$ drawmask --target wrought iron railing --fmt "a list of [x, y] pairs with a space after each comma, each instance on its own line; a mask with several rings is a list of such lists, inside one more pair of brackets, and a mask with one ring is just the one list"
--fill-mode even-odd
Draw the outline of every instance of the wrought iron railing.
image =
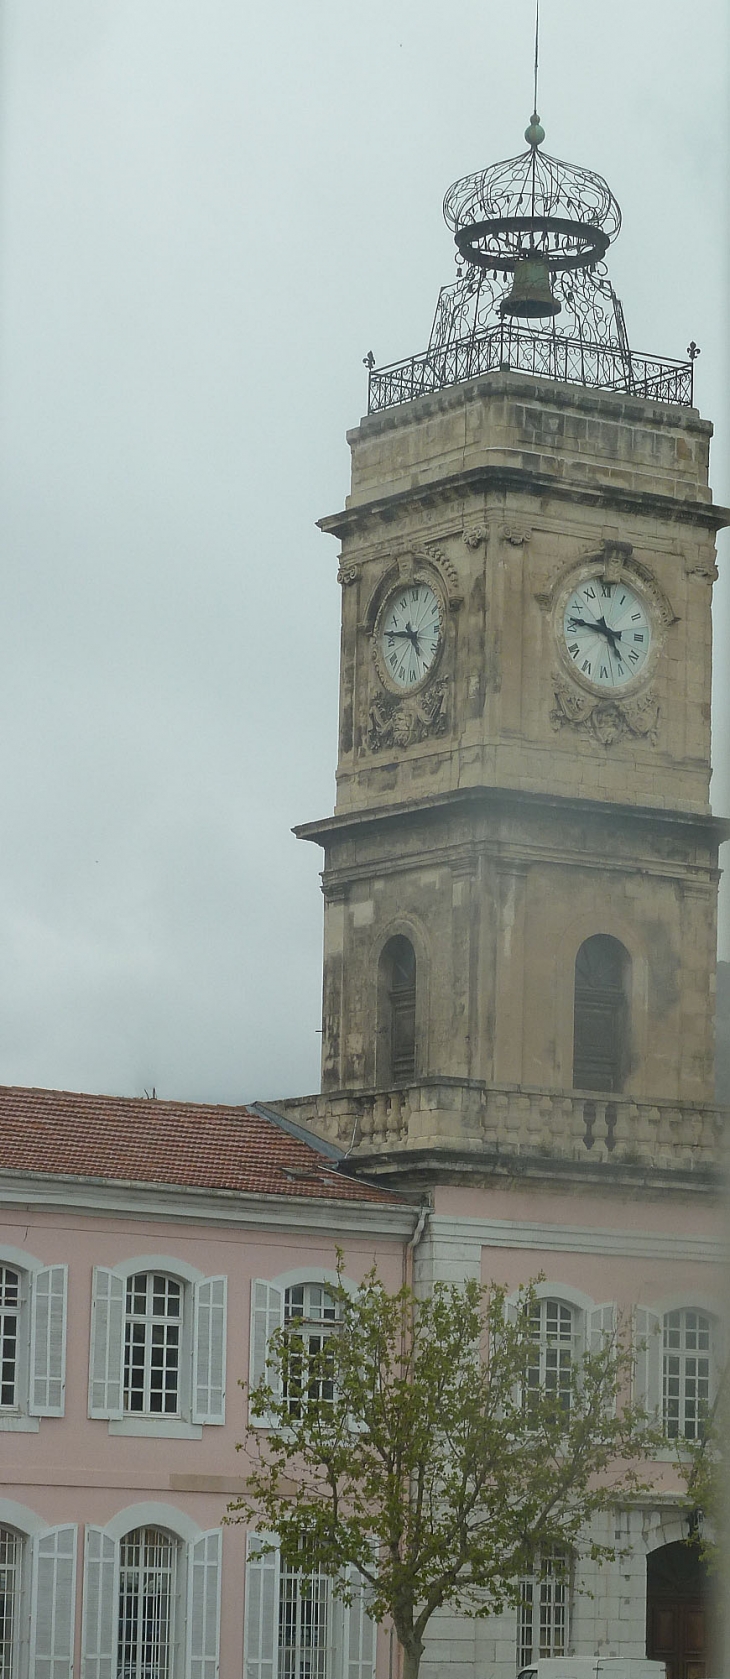
[[518, 371], [558, 381], [622, 392], [657, 402], [693, 406], [693, 360], [677, 361], [638, 354], [614, 344], [605, 344], [532, 331], [509, 321], [488, 330], [385, 367], [369, 369], [368, 413], [375, 413], [493, 371]]

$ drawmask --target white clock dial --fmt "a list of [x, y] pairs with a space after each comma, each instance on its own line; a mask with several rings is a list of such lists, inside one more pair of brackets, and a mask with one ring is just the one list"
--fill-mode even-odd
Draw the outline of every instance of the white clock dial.
[[646, 607], [634, 589], [622, 581], [616, 582], [595, 575], [580, 583], [570, 595], [564, 612], [563, 631], [568, 658], [578, 673], [595, 687], [608, 690], [620, 688], [639, 674], [645, 665], [651, 645], [651, 625]]
[[380, 654], [391, 681], [397, 686], [406, 690], [419, 684], [426, 678], [436, 659], [441, 639], [441, 612], [437, 594], [427, 583], [414, 581], [405, 585], [391, 596], [384, 611], [379, 634]]

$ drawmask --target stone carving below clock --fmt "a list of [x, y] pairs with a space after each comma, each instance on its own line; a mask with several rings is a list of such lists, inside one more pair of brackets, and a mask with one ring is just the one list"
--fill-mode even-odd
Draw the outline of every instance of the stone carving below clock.
[[409, 698], [383, 693], [376, 696], [370, 707], [366, 743], [370, 751], [377, 752], [393, 748], [403, 748], [420, 743], [430, 737], [439, 737], [445, 734], [448, 724], [446, 705], [448, 677], [443, 677], [417, 696]]
[[650, 691], [634, 699], [607, 699], [580, 693], [556, 676], [554, 682], [555, 705], [551, 715], [552, 727], [557, 731], [567, 726], [593, 738], [607, 748], [628, 736], [649, 741], [653, 745], [657, 745], [660, 714], [660, 706]]

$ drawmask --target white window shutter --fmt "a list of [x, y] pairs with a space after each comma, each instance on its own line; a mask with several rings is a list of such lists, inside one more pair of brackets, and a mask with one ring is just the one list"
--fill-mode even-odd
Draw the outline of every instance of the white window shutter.
[[[252, 1300], [250, 1346], [250, 1387], [254, 1388], [266, 1373], [267, 1350], [271, 1335], [283, 1325], [283, 1309], [284, 1303], [282, 1291], [273, 1284], [265, 1280], [256, 1279], [252, 1283]], [[264, 1417], [256, 1418], [248, 1417], [255, 1426], [268, 1426], [268, 1419]], [[273, 1373], [269, 1373], [270, 1380]]]
[[119, 1605], [119, 1582], [118, 1545], [104, 1530], [88, 1525], [86, 1529], [82, 1646], [82, 1679], [116, 1679]]
[[663, 1354], [662, 1322], [658, 1314], [650, 1309], [636, 1306], [634, 1316], [634, 1373], [633, 1396], [634, 1402], [640, 1405], [653, 1417], [659, 1417], [662, 1407], [662, 1376]]
[[30, 1671], [34, 1679], [72, 1679], [74, 1655], [76, 1558], [77, 1546], [77, 1530], [75, 1525], [63, 1525], [35, 1536], [33, 1542], [30, 1641]]
[[186, 1679], [217, 1679], [219, 1671], [221, 1565], [222, 1530], [210, 1530], [188, 1545], [187, 1643]]
[[37, 1271], [32, 1278], [30, 1326], [31, 1339], [29, 1413], [38, 1416], [62, 1416], [64, 1412], [67, 1279], [68, 1270], [66, 1265], [56, 1265]]
[[89, 1415], [93, 1418], [121, 1419], [123, 1413], [123, 1384], [125, 1280], [113, 1271], [102, 1267], [95, 1267], [93, 1277], [90, 1372], [89, 1387]]
[[[505, 1304], [505, 1321], [513, 1329], [518, 1327], [521, 1315], [521, 1310], [516, 1300], [507, 1300]], [[523, 1401], [523, 1390], [521, 1381], [517, 1381], [512, 1387], [510, 1396], [513, 1407], [520, 1408]]]
[[373, 1679], [375, 1669], [377, 1626], [368, 1613], [368, 1587], [355, 1567], [351, 1565], [348, 1571], [348, 1584], [352, 1594], [351, 1602], [347, 1605], [335, 1598], [333, 1604], [333, 1646], [335, 1655], [334, 1672], [343, 1679]]
[[249, 1534], [248, 1539], [245, 1590], [244, 1648], [244, 1679], [277, 1679], [278, 1663], [278, 1624], [280, 1573], [280, 1557], [277, 1549], [263, 1554], [261, 1548], [262, 1539], [269, 1539], [268, 1535]]
[[599, 1305], [590, 1309], [588, 1316], [588, 1349], [591, 1354], [597, 1354], [603, 1351], [605, 1346], [613, 1341], [616, 1321], [616, 1308], [614, 1302]]
[[203, 1279], [194, 1286], [193, 1385], [193, 1422], [203, 1424], [225, 1424], [226, 1310], [227, 1279], [225, 1275]]
[[[600, 1354], [607, 1345], [612, 1345], [615, 1336], [616, 1314], [615, 1302], [601, 1304], [591, 1308], [588, 1314], [588, 1351], [592, 1354]], [[606, 1404], [605, 1409], [608, 1415], [614, 1415], [616, 1408], [616, 1398], [613, 1394]]]

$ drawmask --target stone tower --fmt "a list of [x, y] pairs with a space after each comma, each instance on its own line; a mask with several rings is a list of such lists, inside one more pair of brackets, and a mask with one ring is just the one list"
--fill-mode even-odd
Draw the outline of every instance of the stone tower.
[[726, 831], [710, 810], [711, 605], [716, 531], [730, 516], [713, 505], [707, 477], [711, 428], [692, 405], [692, 363], [666, 362], [630, 352], [621, 309], [601, 261], [621, 219], [605, 181], [542, 154], [543, 131], [533, 118], [526, 154], [456, 184], [444, 202], [462, 265], [456, 284], [441, 292], [428, 352], [370, 375], [368, 414], [350, 434], [353, 482], [344, 510], [320, 521], [341, 543], [342, 623], [337, 801], [334, 816], [296, 831], [324, 848], [325, 945], [321, 1099], [297, 1106], [311, 1125], [373, 1158], [382, 1150], [475, 1149], [665, 1162], [711, 1160], [715, 1142], [713, 1039], [718, 846]]

